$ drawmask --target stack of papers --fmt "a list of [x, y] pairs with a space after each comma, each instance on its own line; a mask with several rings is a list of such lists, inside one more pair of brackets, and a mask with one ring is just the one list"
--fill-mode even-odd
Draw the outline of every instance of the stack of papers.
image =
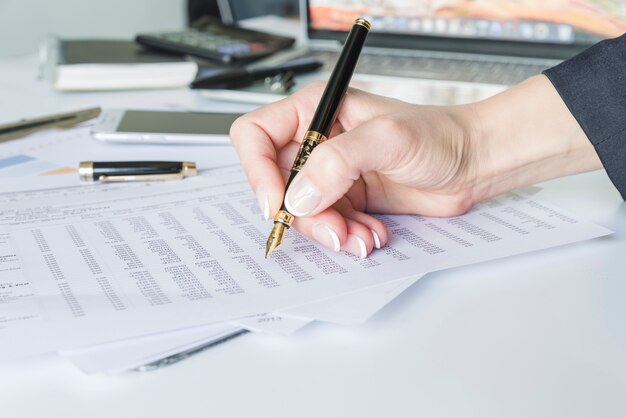
[[[420, 216], [378, 215], [390, 232], [389, 244], [364, 259], [326, 249], [291, 229], [283, 244], [269, 259], [264, 259], [264, 244], [272, 223], [263, 219], [239, 165], [211, 169], [200, 162], [201, 176], [178, 182], [81, 185], [76, 174], [22, 177], [19, 182], [0, 183], [0, 355], [6, 358], [57, 351], [87, 373], [103, 372], [112, 373], [140, 367], [178, 353], [181, 358], [197, 349], [247, 331], [289, 335], [314, 320], [346, 325], [362, 323], [428, 272], [504, 257], [606, 235], [611, 231], [583, 220], [522, 192], [511, 192], [481, 204], [462, 216], [451, 218], [429, 218]], [[58, 149], [73, 147], [75, 151], [95, 146], [84, 127], [69, 133], [48, 134]], [[23, 151], [30, 141], [24, 140], [15, 149], [3, 148], [8, 154]], [[69, 164], [67, 154], [54, 158], [59, 165]], [[192, 155], [199, 155], [196, 148], [186, 149]], [[33, 159], [40, 150], [30, 150]]]

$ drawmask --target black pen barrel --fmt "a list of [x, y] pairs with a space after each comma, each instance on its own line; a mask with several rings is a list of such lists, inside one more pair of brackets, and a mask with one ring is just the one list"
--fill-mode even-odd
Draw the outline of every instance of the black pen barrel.
[[183, 168], [183, 162], [163, 161], [140, 161], [136, 162], [93, 162], [93, 176], [95, 180], [102, 175], [116, 176], [135, 175], [175, 174], [181, 172]]
[[183, 177], [196, 175], [197, 171], [195, 162], [159, 161], [120, 161], [104, 162], [82, 161], [79, 166], [79, 175], [82, 181], [128, 181], [145, 179], [146, 180], [155, 180], [178, 179]]
[[347, 38], [334, 68], [332, 72], [310, 125], [309, 131], [317, 132], [323, 135], [327, 138], [330, 133], [333, 124], [335, 120], [340, 106], [353, 74], [360, 54], [370, 28], [369, 22], [362, 19], [357, 19], [354, 24]]

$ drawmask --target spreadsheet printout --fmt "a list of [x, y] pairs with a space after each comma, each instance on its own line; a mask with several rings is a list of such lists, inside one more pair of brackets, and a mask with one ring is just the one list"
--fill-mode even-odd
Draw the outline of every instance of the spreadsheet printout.
[[[390, 243], [365, 259], [323, 248], [295, 231], [289, 231], [284, 244], [270, 259], [264, 260], [265, 233], [272, 224], [261, 219], [256, 200], [239, 168], [233, 168], [229, 174], [190, 179], [174, 184], [148, 184], [125, 187], [105, 185], [62, 187], [25, 193], [9, 192], [0, 194], [0, 202], [13, 202], [0, 211], [0, 223], [4, 224], [8, 262], [18, 266], [19, 274], [3, 276], [3, 285], [36, 297], [39, 318], [54, 335], [52, 344], [59, 348], [95, 344], [134, 336], [235, 319], [260, 313], [286, 311], [290, 308], [341, 294], [438, 270], [550, 247], [609, 234], [609, 230], [571, 215], [519, 192], [512, 192], [483, 203], [464, 215], [452, 218], [430, 218], [408, 215], [378, 215], [390, 232]], [[9, 340], [2, 338], [1, 350], [11, 352], [22, 346], [20, 338]], [[6, 298], [5, 311], [10, 317], [19, 299]]]

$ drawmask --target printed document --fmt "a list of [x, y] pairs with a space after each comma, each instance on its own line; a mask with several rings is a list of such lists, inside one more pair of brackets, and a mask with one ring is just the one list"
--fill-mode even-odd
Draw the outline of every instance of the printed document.
[[267, 261], [264, 257], [265, 238], [272, 224], [261, 219], [255, 198], [238, 166], [226, 174], [188, 179], [181, 182], [156, 184], [69, 186], [30, 191], [0, 193], [0, 224], [5, 228], [0, 243], [0, 280], [3, 316], [0, 331], [0, 354], [6, 354], [67, 349], [225, 321], [268, 312], [284, 312], [309, 303], [387, 283], [419, 276], [428, 272], [550, 247], [609, 234], [607, 230], [516, 191], [481, 204], [463, 216], [449, 218], [379, 215], [391, 234], [390, 244], [364, 259], [326, 249], [292, 230], [283, 244]]

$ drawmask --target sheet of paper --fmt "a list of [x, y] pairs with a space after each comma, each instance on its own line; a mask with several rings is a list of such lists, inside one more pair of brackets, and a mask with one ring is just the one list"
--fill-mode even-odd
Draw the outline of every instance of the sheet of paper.
[[[267, 333], [275, 335], [289, 335], [312, 321], [311, 319], [295, 317], [284, 314], [263, 314], [233, 322], [234, 327], [224, 324], [205, 326], [119, 341], [95, 346], [65, 351], [58, 353], [86, 373], [105, 373], [112, 374], [126, 371], [157, 360], [211, 343], [243, 327], [251, 331]], [[364, 322], [420, 278], [419, 277], [388, 283], [352, 293], [305, 305], [314, 318], [317, 315], [330, 318], [332, 322], [343, 321]]]
[[383, 285], [373, 287], [360, 291], [344, 294], [339, 297], [331, 298], [323, 301], [306, 304], [286, 310], [285, 314], [300, 317], [312, 318], [321, 321], [343, 325], [355, 325], [364, 323], [424, 275], [420, 275], [412, 278], [387, 283]]
[[[283, 319], [280, 323], [283, 328], [285, 324], [290, 323], [286, 330], [284, 329], [276, 329], [279, 324], [275, 320], [276, 315], [271, 315], [272, 321], [270, 323], [266, 317], [262, 317], [261, 319], [250, 321], [248, 325], [252, 324], [255, 330], [264, 329], [267, 331], [268, 326], [272, 324], [272, 328], [271, 332], [282, 334], [292, 332], [293, 326], [293, 318], [288, 321]], [[98, 194], [88, 194], [89, 188], [83, 188], [76, 191], [81, 197], [81, 201], [85, 202]], [[30, 200], [35, 200], [47, 206], [46, 199], [49, 197], [48, 192], [43, 192], [38, 195], [30, 195]], [[134, 195], [135, 191], [131, 184], [126, 188], [131, 191], [130, 195]], [[6, 196], [12, 196], [9, 192], [3, 195]], [[67, 199], [67, 190], [63, 197]], [[380, 307], [381, 306], [375, 306], [374, 311]], [[107, 189], [107, 194], [113, 190]], [[374, 312], [368, 312], [365, 314], [369, 315]], [[307, 320], [303, 323], [309, 322]], [[128, 190], [124, 191], [128, 193]], [[288, 311], [286, 315], [289, 315]]]
[[322, 300], [317, 301], [288, 309], [280, 313], [271, 313], [259, 315], [250, 318], [237, 320], [234, 323], [252, 331], [278, 335], [289, 335], [313, 320], [318, 320], [345, 325], [352, 325], [364, 322], [372, 316], [423, 276], [421, 275], [412, 278], [389, 282]]
[[[6, 256], [19, 266], [24, 286], [18, 287], [36, 294], [41, 311], [33, 316], [46, 326], [46, 342], [58, 350], [234, 319], [266, 312], [284, 312], [293, 307], [435, 270], [516, 254], [608, 234], [608, 229], [583, 221], [521, 193], [510, 193], [480, 205], [466, 215], [448, 219], [435, 219], [416, 216], [379, 216], [391, 233], [390, 245], [363, 259], [325, 249], [291, 230], [281, 248], [268, 261], [262, 257], [268, 223], [261, 221], [256, 201], [241, 173], [231, 175], [192, 179], [174, 184], [148, 184], [142, 193], [139, 186], [98, 189], [101, 185], [68, 187], [29, 192], [0, 194], [0, 200], [14, 202], [0, 212], [0, 221], [10, 229], [11, 253]], [[4, 355], [32, 350], [21, 338], [7, 339], [2, 335], [0, 349]], [[6, 312], [14, 312], [9, 301]]]
[[[250, 330], [278, 335], [287, 335], [307, 324], [314, 318], [319, 317], [325, 321], [345, 324], [350, 323], [355, 316], [359, 318], [356, 322], [361, 322], [373, 314], [393, 298], [391, 290], [398, 289], [397, 294], [414, 282], [417, 278], [405, 280], [405, 286], [399, 286], [394, 283], [378, 286], [369, 290], [358, 292], [354, 296], [346, 295], [346, 301], [339, 297], [306, 305], [306, 313], [310, 318], [302, 318], [302, 311], [294, 312], [288, 311], [282, 314], [264, 314], [240, 320], [237, 324]], [[134, 364], [135, 354], [135, 349], [139, 346], [141, 338], [126, 340], [130, 342], [129, 352], [130, 360], [126, 359], [118, 341], [109, 356], [106, 351], [98, 346], [97, 357], [102, 359], [103, 370], [109, 369], [112, 360], [120, 363], [117, 369], [122, 369], [128, 364]], [[62, 187], [76, 179], [73, 175], [60, 175], [48, 180], [48, 186], [52, 188]], [[14, 182], [12, 190], [18, 190], [20, 194], [25, 193], [28, 188], [37, 190], [40, 186], [38, 181], [29, 183], [22, 181], [17, 188]], [[143, 345], [143, 351], [147, 354], [153, 352], [156, 348], [153, 343], [154, 336], [150, 336], [147, 343]], [[212, 169], [210, 172], [228, 174], [232, 171], [231, 167]], [[179, 336], [174, 345], [185, 343], [194, 343]], [[329, 306], [333, 307], [333, 315], [329, 316], [327, 312]], [[91, 349], [84, 349], [91, 354], [95, 361], [96, 356]], [[11, 184], [4, 185], [7, 192], [11, 190]], [[128, 185], [129, 192], [133, 195], [132, 185]], [[71, 351], [75, 353], [83, 353], [83, 349]], [[165, 334], [165, 339], [168, 345], [171, 340]], [[4, 198], [10, 197], [10, 193], [4, 193]], [[42, 203], [40, 195], [35, 198]], [[154, 355], [161, 351], [159, 347]], [[87, 188], [82, 191], [87, 191], [91, 188]]]
[[123, 340], [85, 348], [63, 351], [59, 354], [70, 361], [85, 373], [116, 373], [128, 370], [204, 344], [218, 340], [241, 329], [235, 326], [227, 324], [208, 325], [161, 334], [157, 334], [140, 338]]

